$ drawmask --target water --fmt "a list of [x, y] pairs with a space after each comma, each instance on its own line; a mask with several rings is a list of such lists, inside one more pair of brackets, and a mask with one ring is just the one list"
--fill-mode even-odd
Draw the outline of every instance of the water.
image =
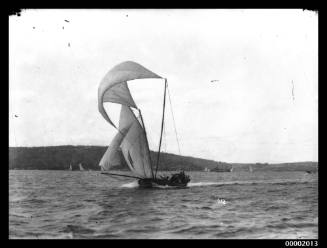
[[304, 172], [243, 172], [223, 173], [193, 172], [189, 173], [192, 179], [188, 189], [140, 189], [136, 187], [136, 182], [127, 178], [117, 180], [94, 171], [60, 171], [12, 170], [9, 174], [9, 238], [120, 238], [124, 239], [131, 238], [142, 239], [173, 238], [179, 239], [183, 238], [238, 239], [277, 238], [281, 239], [300, 238], [318, 238], [318, 191], [317, 174], [308, 174]]

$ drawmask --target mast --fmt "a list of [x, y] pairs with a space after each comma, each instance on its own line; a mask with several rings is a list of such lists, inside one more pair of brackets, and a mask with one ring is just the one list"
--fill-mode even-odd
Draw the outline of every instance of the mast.
[[160, 154], [162, 138], [164, 123], [165, 110], [166, 94], [167, 83], [167, 79], [165, 79], [164, 97], [163, 102], [163, 109], [162, 116], [161, 131], [159, 145], [158, 153], [157, 158], [156, 168], [155, 175], [155, 179], [156, 177], [156, 176], [159, 164]]
[[153, 171], [151, 159], [150, 151], [148, 142], [147, 135], [143, 119], [141, 112], [141, 111], [142, 110], [138, 109], [140, 116], [142, 124], [145, 137], [146, 143], [146, 145], [148, 149], [149, 153], [150, 165], [152, 177], [153, 177]]

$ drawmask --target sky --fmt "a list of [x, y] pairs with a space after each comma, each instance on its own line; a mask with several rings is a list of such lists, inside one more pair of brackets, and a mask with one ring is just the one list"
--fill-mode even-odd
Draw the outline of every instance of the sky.
[[[57, 10], [22, 10], [21, 16], [9, 16], [9, 146], [99, 145], [107, 146], [116, 133], [115, 129], [106, 122], [97, 109], [97, 91], [101, 80], [112, 67], [124, 61], [134, 61], [168, 80], [170, 102], [167, 94], [165, 133], [163, 137], [163, 151], [179, 154], [178, 145], [174, 129], [174, 118], [181, 155], [197, 157], [227, 162], [267, 162], [272, 163], [306, 161], [318, 161], [318, 16], [316, 12], [291, 9], [279, 10], [167, 9], [159, 9]], [[158, 150], [162, 109], [164, 79], [147, 79], [130, 82], [129, 86], [135, 102], [142, 111], [151, 150]], [[118, 121], [119, 105], [107, 103], [105, 107], [114, 121]]]

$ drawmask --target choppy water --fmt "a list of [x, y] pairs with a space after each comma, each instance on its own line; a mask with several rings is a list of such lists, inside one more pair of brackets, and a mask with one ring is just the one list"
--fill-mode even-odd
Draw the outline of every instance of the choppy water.
[[136, 183], [128, 179], [117, 180], [101, 174], [95, 171], [42, 171], [23, 170], [9, 172], [9, 238], [146, 238], [206, 238], [221, 239], [230, 238], [234, 239], [279, 238], [283, 239], [298, 238], [318, 238], [318, 191], [317, 174], [308, 174], [304, 172], [240, 172], [226, 173], [190, 172], [192, 180], [187, 189], [140, 189], [136, 187]]

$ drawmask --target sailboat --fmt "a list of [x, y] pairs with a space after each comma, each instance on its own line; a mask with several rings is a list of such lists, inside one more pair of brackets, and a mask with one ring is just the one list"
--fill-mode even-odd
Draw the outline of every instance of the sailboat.
[[69, 170], [72, 171], [72, 165], [70, 164]]
[[[115, 128], [117, 129], [117, 133], [114, 137], [99, 163], [99, 165], [103, 170], [108, 171], [116, 165], [121, 164], [121, 157], [119, 151], [120, 148], [123, 156], [132, 175], [125, 175], [101, 172], [104, 174], [114, 176], [123, 176], [138, 179], [138, 183], [140, 187], [149, 188], [159, 186], [170, 186], [185, 187], [191, 178], [183, 172], [171, 175], [171, 178], [160, 176], [157, 174], [160, 163], [160, 157], [163, 129], [164, 125], [167, 79], [161, 77], [135, 62], [131, 61], [127, 61], [117, 65], [110, 70], [101, 81], [98, 90], [98, 110], [106, 121]], [[130, 92], [127, 82], [137, 79], [147, 79], [145, 78], [158, 79], [164, 79], [164, 94], [162, 116], [159, 146], [156, 161], [151, 161], [149, 146], [145, 127], [141, 110], [137, 106]], [[104, 107], [105, 102], [121, 104], [119, 122], [118, 127], [112, 122]], [[137, 118], [134, 111], [138, 113]], [[138, 80], [139, 84], [143, 80]]]
[[83, 168], [81, 163], [79, 163], [79, 167], [80, 171], [84, 171], [84, 168]]
[[251, 165], [249, 167], [249, 172], [252, 173], [253, 171], [253, 169]]
[[233, 172], [234, 167], [232, 166], [230, 170], [230, 172]]

